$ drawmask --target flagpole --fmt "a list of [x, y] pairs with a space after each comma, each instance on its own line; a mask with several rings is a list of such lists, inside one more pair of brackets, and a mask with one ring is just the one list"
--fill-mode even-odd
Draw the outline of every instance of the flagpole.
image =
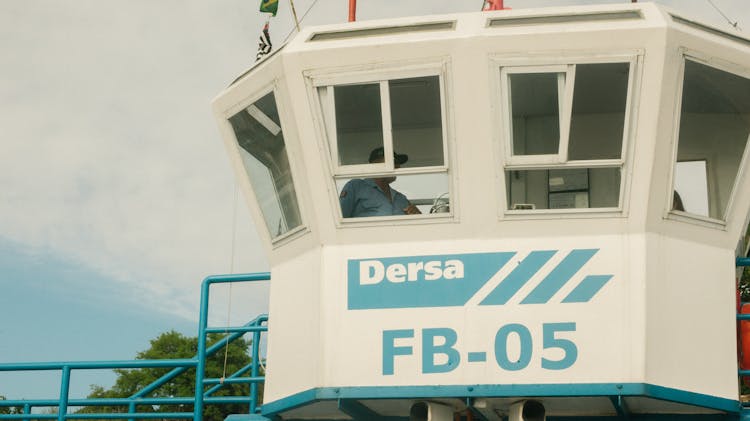
[[295, 25], [297, 32], [300, 32], [299, 22], [293, 0], [290, 0], [291, 9], [292, 11], [295, 23]]

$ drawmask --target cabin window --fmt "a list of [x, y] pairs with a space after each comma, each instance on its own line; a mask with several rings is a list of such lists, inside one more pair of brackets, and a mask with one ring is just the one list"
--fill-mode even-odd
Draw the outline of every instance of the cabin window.
[[337, 84], [325, 82], [316, 86], [325, 125], [338, 198], [344, 219], [368, 217], [386, 218], [449, 213], [451, 197], [446, 156], [445, 112], [442, 75], [425, 73], [419, 75], [365, 80]]
[[621, 195], [624, 141], [627, 135], [628, 105], [632, 82], [632, 61], [617, 62], [565, 64], [559, 65], [502, 67], [500, 71], [505, 120], [506, 138], [505, 172], [507, 208], [510, 213], [578, 209], [618, 210], [621, 206]]
[[733, 194], [737, 177], [750, 133], [750, 79], [691, 59], [685, 58], [684, 65], [677, 150], [674, 172], [674, 190], [671, 209], [675, 212], [717, 220], [725, 220], [728, 205]]
[[273, 92], [267, 94], [229, 119], [235, 133], [242, 162], [249, 179], [258, 204], [272, 239], [280, 238], [301, 226], [300, 213], [277, 107]]

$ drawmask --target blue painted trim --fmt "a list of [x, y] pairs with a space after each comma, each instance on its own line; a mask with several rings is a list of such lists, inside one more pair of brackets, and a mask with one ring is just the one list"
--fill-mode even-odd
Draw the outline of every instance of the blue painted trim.
[[740, 413], [740, 401], [643, 383], [590, 383], [586, 384], [472, 385], [421, 386], [364, 387], [318, 388], [308, 390], [262, 405], [261, 413], [268, 417], [286, 411], [323, 400], [346, 399], [401, 399], [491, 397], [521, 397], [526, 396], [545, 397], [630, 396], [646, 397], [735, 413]]

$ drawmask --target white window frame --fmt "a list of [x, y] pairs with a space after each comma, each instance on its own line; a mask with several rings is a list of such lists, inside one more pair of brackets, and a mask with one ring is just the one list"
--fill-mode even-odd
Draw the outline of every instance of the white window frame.
[[[572, 89], [574, 85], [566, 82], [574, 79], [575, 65], [551, 65], [549, 66], [530, 66], [506, 67], [501, 69], [503, 103], [507, 112], [503, 113], [506, 122], [505, 127], [505, 135], [510, 141], [506, 143], [506, 155], [508, 164], [513, 165], [540, 164], [549, 164], [564, 163], [568, 147], [568, 136], [573, 93]], [[557, 81], [558, 105], [558, 127], [560, 135], [557, 154], [531, 155], [515, 155], [513, 149], [512, 89], [509, 77], [514, 74], [544, 74], [546, 73], [554, 73], [558, 75]]]
[[[309, 232], [309, 228], [306, 222], [304, 200], [301, 195], [298, 179], [299, 174], [295, 164], [294, 154], [290, 145], [289, 134], [283, 129], [288, 118], [285, 105], [281, 103], [282, 93], [279, 88], [278, 80], [275, 80], [256, 89], [239, 103], [229, 108], [223, 113], [225, 126], [228, 133], [231, 133], [231, 140], [235, 153], [234, 163], [240, 176], [240, 186], [245, 192], [245, 197], [251, 199], [250, 205], [257, 221], [258, 216], [263, 222], [264, 229], [258, 232], [268, 240], [272, 249], [278, 248]], [[252, 114], [251, 109], [255, 103], [270, 93], [272, 93], [279, 115], [280, 124], [278, 128], [285, 133], [284, 140], [287, 157], [290, 167], [300, 220], [299, 225], [278, 236], [274, 236], [268, 228], [262, 208], [254, 187], [250, 180], [241, 157], [240, 146], [234, 129], [229, 121], [230, 118], [241, 112]], [[273, 185], [274, 191], [277, 186]], [[274, 124], [269, 118], [270, 123]], [[270, 132], [272, 128], [268, 128]]]
[[[399, 63], [372, 69], [372, 66], [358, 66], [354, 68], [311, 71], [305, 72], [310, 100], [314, 107], [319, 135], [331, 175], [329, 188], [332, 206], [337, 211], [337, 223], [339, 227], [352, 226], [376, 225], [383, 222], [402, 224], [427, 223], [456, 219], [457, 215], [458, 196], [455, 187], [455, 172], [449, 169], [454, 166], [450, 152], [453, 139], [449, 118], [448, 90], [447, 86], [449, 61], [446, 57], [424, 63]], [[405, 168], [395, 168], [390, 106], [390, 95], [388, 84], [390, 80], [422, 77], [437, 76], [439, 81], [440, 97], [443, 165]], [[343, 179], [366, 178], [389, 175], [399, 176], [403, 175], [442, 174], [447, 176], [451, 204], [449, 213], [441, 213], [414, 215], [400, 215], [359, 218], [344, 218], [341, 212], [336, 182]], [[335, 113], [326, 110], [335, 110], [333, 90], [335, 86], [340, 86], [370, 83], [380, 85], [383, 132], [384, 163], [377, 163], [341, 165], [339, 160], [335, 121]], [[322, 97], [319, 92], [326, 92]]]
[[[500, 119], [499, 139], [501, 154], [498, 178], [499, 204], [499, 217], [545, 218], [550, 215], [577, 214], [609, 216], [614, 215], [624, 216], [627, 208], [630, 184], [630, 173], [632, 150], [634, 146], [633, 134], [641, 80], [643, 53], [642, 49], [611, 54], [592, 54], [568, 57], [536, 57], [529, 59], [521, 59], [499, 56], [492, 58], [491, 69], [497, 75], [495, 92], [498, 98]], [[620, 158], [616, 159], [574, 160], [567, 160], [570, 127], [575, 87], [576, 65], [607, 63], [625, 63], [629, 64], [628, 84]], [[620, 187], [617, 207], [595, 208], [512, 210], [508, 208], [506, 177], [507, 171], [571, 169], [620, 168]], [[559, 108], [560, 142], [557, 154], [539, 155], [513, 155], [512, 113], [509, 74], [544, 73], [560, 72], [562, 68], [565, 73], [565, 87], [558, 87], [558, 99], [563, 105]]]
[[[750, 71], [747, 67], [683, 47], [679, 51], [679, 69], [677, 79], [676, 99], [675, 103], [671, 165], [664, 218], [722, 230], [725, 230], [730, 215], [734, 210], [734, 204], [740, 182], [745, 177], [746, 167], [750, 158], [750, 137], [746, 140], [746, 144], [724, 212], [721, 219], [672, 209], [674, 200], [676, 163], [677, 163], [682, 112], [682, 103], [685, 74], [685, 65], [688, 60], [728, 73], [750, 80]], [[710, 172], [711, 163], [707, 163], [707, 168]], [[690, 159], [698, 159], [696, 156]]]
[[[376, 71], [354, 72], [337, 75], [329, 75], [318, 77], [311, 77], [311, 84], [313, 88], [314, 102], [319, 107], [318, 114], [323, 122], [323, 132], [326, 146], [328, 150], [333, 175], [337, 178], [348, 178], [367, 175], [390, 174], [413, 174], [443, 172], [448, 170], [448, 140], [446, 120], [447, 114], [446, 108], [445, 85], [446, 67], [444, 62], [437, 65], [415, 66], [398, 69]], [[390, 95], [388, 85], [389, 80], [422, 77], [438, 76], [440, 85], [441, 99], [441, 120], [443, 136], [443, 165], [427, 167], [396, 169], [393, 160], [394, 149], [392, 135]], [[357, 84], [378, 84], [380, 89], [382, 128], [385, 163], [375, 163], [348, 165], [340, 165], [339, 160], [335, 116], [333, 112], [326, 113], [324, 109], [335, 110], [333, 90], [336, 86], [354, 85]], [[321, 96], [319, 88], [325, 88], [326, 95]]]

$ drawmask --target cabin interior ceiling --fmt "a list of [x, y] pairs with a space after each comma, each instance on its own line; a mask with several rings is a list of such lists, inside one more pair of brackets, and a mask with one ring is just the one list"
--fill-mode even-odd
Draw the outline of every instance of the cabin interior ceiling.
[[[747, 90], [748, 83], [746, 78], [728, 73], [724, 71], [707, 66], [703, 66], [687, 59], [686, 64], [686, 74], [683, 91], [683, 108], [686, 112], [705, 113], [740, 113], [746, 115], [750, 114], [750, 94]], [[692, 68], [700, 66], [700, 71]], [[742, 95], [743, 90], [746, 94]]]

